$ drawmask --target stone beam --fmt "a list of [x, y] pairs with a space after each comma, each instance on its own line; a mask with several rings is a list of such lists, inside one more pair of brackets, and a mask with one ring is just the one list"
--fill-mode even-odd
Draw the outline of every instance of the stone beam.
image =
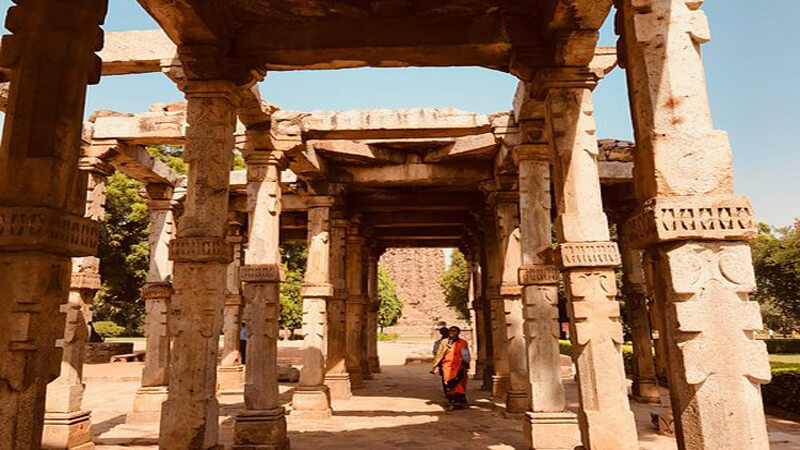
[[377, 238], [389, 240], [403, 239], [418, 240], [422, 241], [434, 239], [459, 239], [463, 238], [465, 234], [465, 230], [463, 226], [446, 226], [442, 227], [421, 225], [422, 226], [410, 227], [380, 228], [376, 228], [372, 236]]
[[491, 179], [493, 175], [493, 170], [490, 163], [472, 162], [468, 164], [448, 165], [431, 164], [418, 162], [410, 162], [402, 165], [381, 166], [373, 167], [342, 167], [343, 171], [352, 176], [351, 183], [355, 184], [372, 186], [437, 185], [448, 185], [452, 186], [475, 185], [482, 181]]
[[161, 29], [157, 30], [144, 30], [117, 32], [109, 32], [105, 34], [104, 48], [98, 53], [102, 61], [102, 75], [114, 75], [144, 73], [161, 72], [163, 67], [175, 64], [177, 59], [177, 47]]
[[[505, 21], [499, 13], [469, 16], [442, 14], [412, 17], [383, 17], [372, 15], [368, 17], [303, 21], [272, 22], [268, 24], [254, 22], [243, 27], [238, 34], [232, 50], [234, 57], [262, 61], [267, 70], [332, 69], [370, 66], [379, 67], [428, 66], [479, 66], [508, 71], [511, 46]], [[515, 43], [544, 47], [533, 27], [519, 27], [515, 33]]]
[[173, 186], [177, 185], [181, 176], [161, 161], [151, 156], [143, 146], [131, 144], [116, 140], [94, 140], [90, 145], [83, 148], [83, 156], [94, 157], [102, 160], [112, 165], [115, 169], [144, 184], [167, 184]]
[[344, 161], [377, 163], [382, 162], [398, 164], [405, 161], [405, 154], [399, 151], [380, 147], [375, 141], [349, 140], [336, 139], [332, 140], [317, 140], [313, 139], [307, 141], [307, 145], [312, 147], [318, 152], [330, 158], [340, 159]]
[[412, 214], [405, 212], [377, 212], [364, 216], [363, 221], [366, 225], [376, 228], [389, 228], [402, 227], [425, 226], [454, 226], [466, 224], [471, 220], [465, 212], [451, 211], [423, 211]]
[[378, 244], [382, 247], [387, 248], [417, 248], [421, 247], [430, 248], [434, 247], [439, 248], [458, 248], [463, 246], [464, 242], [462, 239], [437, 239], [419, 240], [407, 239], [377, 239]]
[[116, 139], [135, 144], [146, 145], [184, 145], [186, 138], [186, 111], [176, 111], [164, 112], [160, 111], [135, 114], [117, 114], [110, 116], [95, 118], [93, 139]]
[[598, 161], [598, 168], [600, 180], [603, 185], [622, 183], [630, 183], [633, 178], [633, 162], [602, 161]]
[[483, 204], [483, 196], [477, 192], [421, 192], [423, 193], [399, 194], [392, 194], [374, 193], [362, 195], [353, 195], [348, 198], [347, 204], [353, 206], [355, 210], [374, 212], [419, 211], [473, 211]]
[[173, 42], [179, 45], [204, 43], [209, 44], [219, 43], [228, 32], [227, 28], [232, 22], [226, 13], [225, 4], [227, 0], [138, 0], [139, 4], [152, 16]]
[[484, 133], [482, 134], [455, 138], [453, 143], [432, 151], [424, 155], [423, 161], [427, 163], [433, 163], [453, 160], [459, 158], [491, 157], [497, 151], [498, 147], [494, 133]]

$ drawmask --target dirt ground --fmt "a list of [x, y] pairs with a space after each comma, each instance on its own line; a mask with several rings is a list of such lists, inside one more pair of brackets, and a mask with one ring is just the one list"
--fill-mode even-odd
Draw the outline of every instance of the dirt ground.
[[[471, 406], [468, 410], [446, 412], [442, 406], [443, 399], [438, 379], [427, 373], [429, 367], [424, 364], [404, 365], [406, 356], [412, 353], [424, 353], [429, 350], [426, 344], [381, 342], [379, 349], [383, 372], [353, 391], [353, 398], [346, 401], [334, 401], [334, 417], [323, 420], [287, 416], [289, 435], [293, 449], [414, 449], [527, 449], [522, 432], [521, 418], [505, 417], [502, 406], [491, 402], [486, 392], [478, 389], [480, 381], [471, 381], [468, 391]], [[134, 393], [139, 385], [141, 363], [116, 363], [112, 364], [87, 365], [85, 370], [86, 388], [84, 407], [92, 410], [94, 440], [98, 449], [152, 449], [158, 446], [158, 424], [125, 424], [125, 415], [132, 410]], [[650, 412], [667, 407], [638, 405], [633, 403], [639, 432], [640, 448], [649, 450], [676, 449], [675, 439], [658, 435], [650, 421]], [[769, 417], [771, 449], [800, 449], [800, 423]], [[220, 443], [228, 448], [233, 442], [233, 417], [244, 408], [242, 394], [220, 395]], [[281, 343], [278, 363], [300, 365], [300, 342]], [[573, 381], [565, 379], [570, 407], [577, 407], [577, 390]], [[288, 408], [294, 383], [281, 384], [281, 399]]]

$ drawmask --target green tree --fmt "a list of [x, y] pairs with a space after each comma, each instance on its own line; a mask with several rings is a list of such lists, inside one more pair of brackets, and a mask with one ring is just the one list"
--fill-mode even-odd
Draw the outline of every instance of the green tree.
[[144, 314], [144, 303], [140, 296], [140, 290], [146, 276], [149, 266], [148, 229], [149, 225], [149, 210], [139, 193], [143, 186], [120, 172], [115, 172], [107, 181], [106, 215], [101, 227], [98, 254], [100, 261], [100, 273], [103, 283], [94, 304], [94, 321], [111, 321], [125, 328], [126, 335], [140, 332]]
[[378, 265], [378, 293], [379, 308], [377, 316], [378, 325], [382, 331], [385, 328], [396, 324], [402, 313], [403, 305], [396, 292], [396, 287], [383, 267]]
[[758, 287], [753, 296], [761, 305], [762, 312], [767, 327], [776, 331], [787, 334], [793, 331], [800, 331], [800, 227], [796, 225], [791, 227], [776, 229], [764, 224], [760, 224], [758, 237], [751, 243], [756, 279]]
[[146, 147], [147, 152], [152, 156], [160, 160], [176, 172], [180, 174], [187, 174], [187, 165], [182, 157], [183, 153], [183, 147], [179, 146], [170, 146], [162, 145], [160, 146], [150, 146]]
[[280, 308], [279, 324], [281, 328], [285, 328], [293, 332], [302, 327], [302, 299], [300, 291], [304, 276], [307, 258], [307, 250], [306, 243], [285, 243], [280, 246], [282, 265], [285, 275], [285, 279], [280, 286]]
[[448, 306], [456, 311], [460, 319], [469, 320], [470, 316], [469, 311], [469, 298], [468, 293], [470, 276], [465, 257], [459, 250], [455, 250], [452, 255], [452, 260], [450, 265], [444, 272], [440, 283]]

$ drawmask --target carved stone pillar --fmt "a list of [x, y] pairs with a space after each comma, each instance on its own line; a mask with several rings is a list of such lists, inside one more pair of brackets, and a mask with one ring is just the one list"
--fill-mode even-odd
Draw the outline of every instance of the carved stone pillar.
[[378, 297], [378, 272], [379, 250], [371, 247], [367, 259], [367, 291], [368, 303], [366, 315], [367, 347], [367, 360], [370, 373], [381, 373], [379, 356], [378, 355], [378, 322], [377, 318], [380, 305], [380, 301]]
[[134, 400], [133, 412], [126, 417], [126, 422], [158, 422], [161, 408], [168, 395], [169, 374], [170, 338], [167, 324], [169, 307], [172, 294], [172, 281], [173, 263], [169, 259], [169, 245], [173, 237], [175, 227], [172, 201], [173, 189], [170, 185], [150, 184], [147, 188], [147, 202], [150, 213], [150, 232], [149, 236], [150, 266], [141, 294], [145, 302], [146, 313], [145, 318], [145, 332], [146, 346], [145, 363], [142, 371], [141, 386], [137, 391]]
[[[13, 34], [4, 36], [0, 60], [10, 83], [0, 156], [0, 246], [0, 399], [0, 448], [29, 449], [41, 448], [46, 385], [58, 377], [62, 356], [55, 343], [65, 337], [65, 311], [80, 322], [74, 307], [77, 294], [68, 302], [71, 273], [71, 258], [96, 255], [99, 224], [85, 217], [87, 177], [78, 173], [83, 111], [87, 83], [99, 82], [100, 62], [94, 52], [102, 48], [102, 32], [98, 27], [105, 18], [106, 2], [102, 0], [79, 0], [72, 2], [19, 2], [8, 11], [6, 26]], [[76, 323], [74, 331], [80, 333], [80, 326]]]
[[621, 347], [623, 338], [616, 298], [617, 290], [613, 267], [620, 263], [617, 244], [609, 241], [609, 230], [602, 203], [597, 158], [598, 152], [593, 115], [592, 89], [597, 80], [587, 68], [560, 68], [542, 71], [537, 84], [542, 87], [545, 97], [547, 127], [554, 149], [553, 173], [558, 213], [556, 222], [559, 242], [557, 255], [569, 301], [570, 333], [580, 390], [580, 406], [579, 419], [584, 447], [595, 449], [636, 449], [638, 445], [635, 423], [628, 402]]
[[755, 339], [755, 332], [763, 328], [758, 304], [747, 298], [756, 286], [748, 239], [757, 235], [757, 225], [748, 199], [734, 194], [731, 150], [727, 134], [713, 128], [700, 46], [710, 40], [709, 22], [700, 8], [703, 0], [622, 0], [619, 19], [621, 63], [626, 68], [637, 147], [634, 175], [635, 192], [642, 205], [628, 221], [623, 241], [634, 247], [646, 248], [653, 265], [654, 300], [663, 314], [662, 333], [669, 361], [669, 387], [679, 449], [735, 448], [768, 449], [769, 443], [759, 386], [770, 381], [770, 370], [765, 344]]
[[486, 283], [486, 299], [488, 304], [493, 347], [493, 372], [491, 376], [492, 381], [491, 388], [493, 397], [504, 402], [507, 396], [509, 383], [509, 364], [507, 347], [508, 343], [506, 328], [505, 306], [503, 297], [501, 295], [501, 286], [503, 274], [503, 263], [504, 253], [498, 231], [495, 217], [492, 217], [487, 227], [485, 243], [486, 247], [486, 266], [487, 270]]
[[347, 253], [346, 260], [347, 284], [348, 296], [346, 304], [346, 366], [350, 376], [351, 385], [356, 386], [361, 384], [364, 379], [361, 366], [362, 349], [364, 345], [365, 310], [367, 299], [364, 290], [364, 262], [365, 240], [359, 233], [359, 221], [354, 221], [348, 231], [346, 241]]
[[336, 210], [332, 211], [331, 229], [330, 257], [331, 263], [330, 268], [333, 286], [333, 295], [329, 300], [327, 306], [328, 325], [327, 344], [327, 355], [325, 379], [325, 383], [330, 389], [331, 398], [335, 400], [345, 400], [351, 398], [350, 375], [347, 370], [346, 361], [347, 348], [346, 337], [346, 304], [348, 297], [346, 275], [346, 238], [348, 223], [342, 211]]
[[502, 264], [502, 279], [499, 293], [503, 299], [504, 325], [509, 372], [509, 386], [506, 397], [506, 412], [511, 413], [524, 413], [530, 409], [530, 388], [528, 376], [528, 363], [526, 355], [526, 344], [524, 336], [524, 319], [521, 287], [518, 282], [518, 273], [521, 263], [521, 255], [519, 221], [519, 194], [515, 192], [499, 192], [492, 195], [490, 202], [494, 203], [497, 216], [497, 229], [501, 252]]
[[494, 327], [492, 319], [492, 313], [491, 302], [488, 295], [488, 274], [489, 270], [488, 259], [488, 240], [484, 239], [483, 245], [479, 254], [481, 267], [479, 289], [480, 309], [480, 314], [483, 318], [484, 344], [484, 366], [482, 378], [481, 390], [493, 390], [494, 360]]
[[[634, 362], [632, 391], [634, 400], [641, 403], [660, 403], [660, 396], [656, 376], [647, 302], [641, 251], [623, 246], [621, 251], [623, 270], [622, 290], [625, 298], [627, 315], [632, 336]], [[621, 224], [618, 229], [623, 230]]]
[[218, 403], [216, 399], [216, 376], [218, 341], [222, 326], [222, 311], [225, 300], [225, 278], [228, 265], [232, 259], [232, 247], [225, 240], [227, 225], [229, 170], [233, 159], [233, 134], [236, 122], [237, 88], [231, 83], [223, 81], [190, 82], [185, 88], [187, 100], [187, 141], [184, 155], [189, 166], [187, 191], [183, 214], [177, 228], [176, 238], [169, 244], [169, 259], [174, 262], [173, 290], [169, 313], [169, 331], [172, 337], [168, 398], [162, 405], [160, 445], [166, 448], [212, 448], [218, 445]]
[[244, 264], [240, 269], [240, 280], [244, 283], [243, 294], [246, 303], [247, 341], [245, 384], [245, 411], [236, 416], [234, 430], [234, 448], [247, 449], [259, 448], [288, 449], [289, 443], [286, 432], [285, 409], [280, 405], [277, 377], [277, 353], [279, 308], [280, 258], [279, 243], [281, 203], [280, 172], [286, 163], [282, 154], [276, 151], [254, 150], [244, 154], [247, 165], [249, 222], [248, 243]]
[[468, 296], [470, 319], [472, 326], [472, 336], [471, 351], [473, 359], [471, 370], [471, 374], [474, 379], [478, 380], [482, 378], [485, 367], [485, 363], [486, 353], [484, 320], [482, 310], [484, 301], [481, 296], [480, 278], [480, 274], [475, 256], [471, 254], [468, 260], [469, 279]]
[[523, 287], [526, 349], [531, 397], [531, 408], [524, 421], [524, 434], [531, 448], [573, 449], [581, 442], [577, 417], [574, 413], [567, 411], [564, 390], [560, 375], [558, 292], [559, 273], [551, 258], [551, 219], [550, 164], [551, 148], [548, 143], [519, 145], [515, 150], [519, 166], [520, 208], [520, 222], [522, 254], [522, 265], [519, 271], [519, 282]]
[[218, 390], [222, 392], [241, 392], [244, 382], [244, 373], [245, 369], [239, 347], [241, 326], [244, 304], [241, 292], [241, 283], [239, 277], [239, 269], [242, 263], [243, 255], [243, 242], [244, 238], [242, 234], [243, 219], [238, 218], [236, 213], [229, 213], [229, 225], [226, 240], [233, 246], [233, 261], [227, 266], [225, 301], [223, 312], [223, 344], [222, 355], [217, 372]]
[[301, 293], [303, 300], [303, 364], [300, 374], [299, 386], [295, 390], [292, 401], [293, 413], [316, 418], [327, 418], [331, 416], [329, 387], [324, 384], [327, 323], [327, 301], [333, 296], [334, 288], [331, 282], [330, 263], [330, 209], [334, 202], [332, 197], [317, 196], [308, 198], [308, 254], [307, 267]]
[[643, 259], [644, 270], [646, 282], [645, 284], [650, 298], [649, 313], [655, 357], [654, 359], [657, 382], [661, 385], [668, 386], [668, 357], [666, 343], [664, 337], [664, 319], [663, 306], [662, 302], [655, 301], [656, 293], [654, 288], [655, 282], [655, 268], [652, 260], [644, 252]]

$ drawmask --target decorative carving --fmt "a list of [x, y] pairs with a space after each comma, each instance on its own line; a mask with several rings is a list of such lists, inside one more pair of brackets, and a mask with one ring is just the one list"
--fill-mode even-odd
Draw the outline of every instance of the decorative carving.
[[211, 262], [228, 263], [233, 260], [233, 249], [232, 245], [222, 238], [199, 237], [179, 237], [172, 240], [169, 245], [169, 259], [175, 262]]
[[99, 290], [102, 286], [100, 275], [97, 273], [87, 273], [72, 273], [70, 283], [70, 289], [81, 290]]
[[555, 266], [540, 264], [535, 264], [531, 265], [525, 265], [521, 266], [518, 272], [519, 285], [542, 285], [557, 284], [559, 280], [559, 270]]
[[559, 265], [564, 268], [581, 267], [611, 267], [621, 264], [620, 254], [616, 242], [584, 242], [582, 243], [563, 243], [558, 245], [556, 253], [556, 258]]
[[677, 240], [699, 239], [710, 240], [744, 240], [753, 238], [757, 234], [758, 226], [748, 199], [743, 196], [724, 195], [720, 196], [688, 196], [658, 197], [647, 200], [642, 206], [625, 224], [622, 234], [623, 241], [634, 247], [643, 248], [655, 243]]
[[7, 251], [18, 251], [43, 250], [67, 256], [90, 256], [96, 254], [99, 237], [99, 223], [77, 215], [46, 207], [20, 207], [0, 206], [0, 250]]
[[171, 296], [173, 292], [172, 285], [170, 282], [149, 282], [144, 284], [141, 290], [141, 296], [145, 299], [160, 299], [172, 297]]
[[261, 282], [274, 282], [276, 283], [282, 281], [283, 275], [280, 265], [276, 264], [254, 264], [252, 265], [244, 265], [239, 267], [239, 277], [242, 282], [256, 283]]
[[617, 344], [623, 344], [622, 326], [619, 320], [620, 310], [616, 298], [617, 291], [616, 280], [612, 271], [607, 270], [588, 272], [573, 272], [569, 274], [571, 286], [573, 316], [575, 323], [575, 342], [581, 345], [586, 345], [593, 340], [597, 342], [610, 339]]

